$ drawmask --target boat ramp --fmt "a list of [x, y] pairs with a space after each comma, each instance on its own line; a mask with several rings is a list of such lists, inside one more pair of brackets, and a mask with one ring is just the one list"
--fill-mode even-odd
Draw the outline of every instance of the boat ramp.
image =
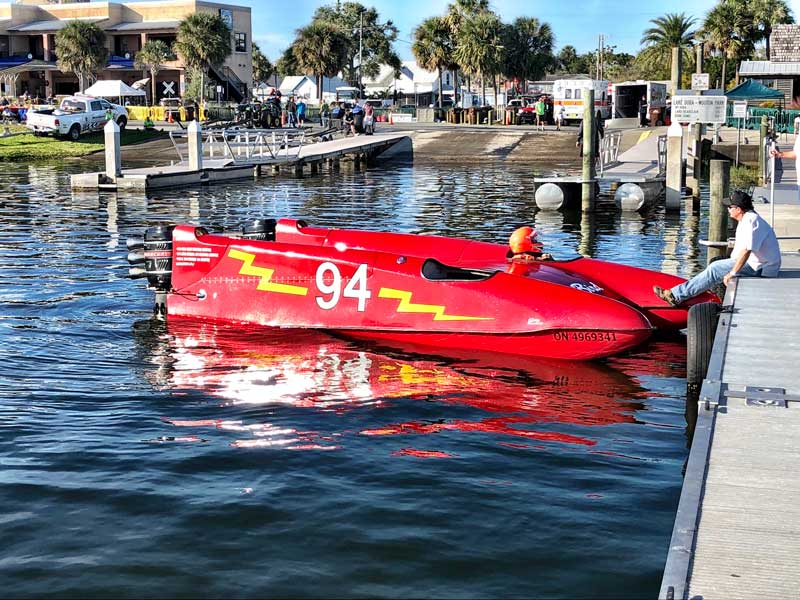
[[778, 278], [740, 278], [728, 287], [713, 343], [709, 367], [698, 396], [694, 434], [660, 592], [660, 599], [703, 599], [797, 598], [800, 590], [800, 571], [797, 567], [797, 550], [800, 545], [800, 505], [796, 501], [800, 488], [796, 465], [800, 462], [800, 383], [795, 362], [800, 351], [800, 322], [797, 317], [796, 299], [800, 297], [800, 209], [795, 174], [790, 170], [776, 187], [772, 203], [758, 203], [761, 197], [769, 198], [769, 187], [755, 189], [756, 210], [767, 220], [773, 219], [783, 255], [782, 269]]
[[106, 127], [106, 171], [71, 175], [72, 189], [136, 190], [143, 191], [191, 185], [223, 183], [231, 180], [249, 178], [268, 172], [275, 173], [283, 169], [290, 169], [299, 177], [306, 171], [315, 173], [325, 166], [337, 170], [341, 159], [352, 160], [356, 168], [378, 156], [401, 155], [412, 151], [410, 139], [404, 133], [387, 133], [346, 137], [335, 136], [334, 132], [323, 132], [312, 137], [302, 130], [293, 129], [271, 130], [234, 128], [203, 131], [195, 121], [186, 132], [170, 133], [178, 161], [170, 165], [125, 169], [121, 168], [118, 127], [114, 132], [115, 123], [111, 122]]

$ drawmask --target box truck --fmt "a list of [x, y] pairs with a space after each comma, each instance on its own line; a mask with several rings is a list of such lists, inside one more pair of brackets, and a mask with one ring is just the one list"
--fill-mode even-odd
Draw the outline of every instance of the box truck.
[[667, 89], [666, 83], [651, 81], [639, 80], [612, 84], [612, 118], [617, 119], [639, 119], [639, 105], [644, 97], [647, 102], [647, 109], [646, 116], [651, 125], [663, 125], [665, 120], [665, 113]]

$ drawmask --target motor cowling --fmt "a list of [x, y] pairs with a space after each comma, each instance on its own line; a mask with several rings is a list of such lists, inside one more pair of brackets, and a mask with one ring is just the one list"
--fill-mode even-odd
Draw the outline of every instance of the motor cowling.
[[256, 219], [243, 226], [241, 237], [245, 239], [257, 240], [274, 241], [275, 237], [276, 219]]
[[144, 238], [144, 267], [149, 285], [157, 291], [168, 291], [171, 287], [172, 263], [172, 251], [173, 247], [172, 234], [174, 226], [155, 226], [147, 229]]

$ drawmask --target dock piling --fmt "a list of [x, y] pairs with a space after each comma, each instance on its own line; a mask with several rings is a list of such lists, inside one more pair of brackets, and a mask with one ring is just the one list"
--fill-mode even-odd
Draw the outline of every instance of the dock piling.
[[113, 119], [108, 121], [104, 128], [105, 156], [105, 175], [114, 182], [121, 173], [121, 157], [120, 128]]
[[199, 122], [194, 119], [189, 125], [187, 129], [188, 133], [188, 143], [189, 165], [191, 170], [201, 170], [203, 167], [202, 144], [202, 128]]
[[595, 184], [594, 180], [595, 170], [595, 130], [594, 107], [594, 91], [591, 89], [585, 90], [583, 124], [583, 137], [582, 141], [583, 145], [582, 182], [582, 200], [581, 204], [583, 212], [589, 212], [594, 209], [595, 193]]
[[[712, 160], [710, 166], [710, 196], [708, 242], [727, 242], [728, 234], [728, 218], [727, 211], [721, 201], [729, 194], [730, 170], [730, 162], [726, 160]], [[719, 257], [723, 258], [727, 256], [727, 247], [708, 246], [707, 264]]]
[[682, 190], [682, 172], [683, 166], [682, 153], [683, 129], [679, 123], [674, 122], [668, 128], [667, 137], [666, 193], [666, 206], [667, 210], [679, 210], [681, 206]]

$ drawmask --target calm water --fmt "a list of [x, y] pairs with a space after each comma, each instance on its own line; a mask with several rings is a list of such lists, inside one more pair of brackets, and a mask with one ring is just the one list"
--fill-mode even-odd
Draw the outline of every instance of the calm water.
[[503, 243], [516, 225], [534, 222], [551, 252], [562, 257], [577, 252], [683, 274], [697, 270], [697, 222], [656, 214], [622, 216], [610, 207], [591, 223], [576, 216], [534, 214], [530, 172], [505, 166], [464, 169], [415, 166], [296, 179], [286, 177], [217, 187], [165, 192], [153, 197], [70, 193], [67, 173], [85, 169], [75, 163], [58, 167], [5, 166], [0, 183], [0, 531], [0, 596], [162, 597], [488, 597], [637, 598], [657, 595], [681, 483], [681, 468], [686, 455], [685, 352], [679, 340], [660, 341], [606, 362], [573, 365], [472, 355], [431, 356], [347, 342], [319, 333], [248, 331], [178, 321], [167, 326], [149, 320], [152, 297], [141, 281], [128, 281], [125, 240], [150, 224], [187, 221], [229, 227], [255, 216], [295, 216], [316, 224], [452, 235]]

